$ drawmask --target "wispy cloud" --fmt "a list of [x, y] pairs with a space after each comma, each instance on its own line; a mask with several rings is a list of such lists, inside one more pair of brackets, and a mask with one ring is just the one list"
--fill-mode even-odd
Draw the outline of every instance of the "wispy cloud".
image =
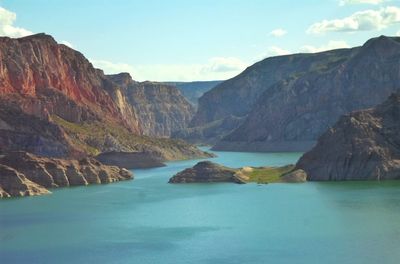
[[276, 37], [281, 37], [287, 34], [287, 31], [281, 28], [277, 28], [279, 29], [275, 29], [270, 32], [270, 35]]
[[319, 34], [329, 32], [350, 32], [361, 31], [380, 30], [395, 24], [400, 23], [400, 8], [391, 6], [373, 10], [368, 10], [356, 12], [350, 16], [340, 19], [329, 20], [325, 20], [316, 23], [312, 25], [308, 28], [307, 33], [315, 34]]
[[325, 45], [319, 46], [305, 45], [300, 48], [300, 52], [311, 53], [320, 52], [328, 50], [343, 48], [349, 48], [349, 45], [344, 41], [330, 41]]
[[94, 66], [103, 70], [108, 74], [113, 74], [121, 72], [129, 72], [135, 80], [142, 81], [146, 80], [159, 81], [184, 81], [205, 80], [228, 79], [238, 74], [246, 68], [248, 64], [237, 58], [233, 57], [213, 57], [203, 64], [161, 64], [139, 65], [132, 65], [125, 63], [117, 62], [117, 63], [106, 60], [90, 60]]
[[0, 35], [2, 36], [15, 37], [22, 37], [33, 34], [32, 32], [26, 29], [14, 26], [14, 23], [17, 17], [15, 13], [1, 7], [0, 8]]
[[340, 7], [341, 6], [352, 4], [368, 4], [377, 5], [386, 2], [388, 2], [388, 0], [340, 0], [339, 3]]

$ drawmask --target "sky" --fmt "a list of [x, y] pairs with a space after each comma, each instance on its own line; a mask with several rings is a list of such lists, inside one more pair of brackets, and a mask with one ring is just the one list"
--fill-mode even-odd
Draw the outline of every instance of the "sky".
[[170, 81], [188, 81], [221, 80], [233, 77], [254, 63], [268, 57], [303, 52], [319, 52], [324, 50], [357, 46], [362, 45], [370, 38], [382, 35], [400, 36], [400, 0], [282, 0], [276, 1], [260, 0], [90, 0], [0, 0], [0, 36], [21, 37], [36, 33], [44, 32], [53, 36], [56, 40], [81, 52], [98, 68], [103, 69], [107, 73], [129, 72], [135, 80]]

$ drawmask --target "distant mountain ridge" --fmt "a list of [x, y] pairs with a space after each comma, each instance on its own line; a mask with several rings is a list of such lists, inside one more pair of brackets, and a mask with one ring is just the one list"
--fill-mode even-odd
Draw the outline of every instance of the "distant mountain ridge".
[[310, 149], [315, 143], [316, 139], [342, 115], [354, 110], [366, 108], [376, 105], [384, 101], [391, 93], [399, 90], [400, 76], [400, 38], [383, 36], [368, 40], [363, 46], [349, 49], [341, 49], [312, 54], [297, 54], [268, 58], [249, 67], [242, 73], [235, 77], [222, 83], [202, 96], [199, 101], [198, 111], [185, 132], [181, 132], [182, 137], [196, 142], [196, 137], [206, 133], [200, 133], [214, 124], [225, 124], [221, 120], [234, 117], [243, 119], [236, 127], [231, 125], [226, 127], [219, 125], [213, 129], [218, 129], [225, 134], [222, 139], [217, 139], [214, 148], [218, 150], [259, 151], [302, 151]]
[[197, 107], [198, 103], [198, 99], [206, 92], [217, 86], [219, 84], [223, 82], [224, 81], [215, 80], [217, 81], [204, 81], [182, 82], [165, 82], [166, 84], [174, 86], [178, 88], [181, 92], [193, 105]]

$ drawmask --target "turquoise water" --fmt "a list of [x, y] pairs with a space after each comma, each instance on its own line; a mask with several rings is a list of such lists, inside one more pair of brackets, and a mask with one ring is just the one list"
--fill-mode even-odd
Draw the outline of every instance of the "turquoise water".
[[[135, 180], [107, 185], [83, 187], [55, 190], [52, 195], [0, 201], [0, 263], [194, 263], [377, 263], [400, 263], [400, 184], [396, 182], [273, 184], [266, 185], [204, 184], [175, 185], [167, 184], [168, 179], [176, 172], [193, 165], [198, 161], [169, 162], [168, 167], [135, 171]], [[219, 152], [215, 161], [233, 167], [271, 165], [282, 165], [296, 162], [300, 153], [280, 154]]]

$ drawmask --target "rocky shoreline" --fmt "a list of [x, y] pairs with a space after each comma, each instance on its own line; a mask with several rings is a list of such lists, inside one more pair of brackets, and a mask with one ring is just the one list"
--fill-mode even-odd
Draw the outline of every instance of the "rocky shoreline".
[[128, 170], [114, 166], [107, 166], [92, 158], [85, 158], [78, 160], [74, 160], [40, 157], [33, 154], [21, 151], [16, 151], [7, 153], [1, 155], [0, 160], [0, 198], [37, 195], [47, 194], [50, 193], [49, 189], [54, 188], [94, 184], [103, 184], [133, 179], [133, 174]]

